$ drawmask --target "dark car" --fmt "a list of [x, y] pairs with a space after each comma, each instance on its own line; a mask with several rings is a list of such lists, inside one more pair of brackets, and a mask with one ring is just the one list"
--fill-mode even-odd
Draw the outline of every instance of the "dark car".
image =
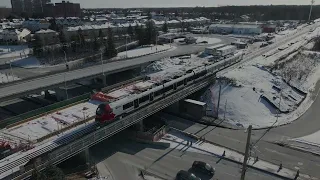
[[215, 170], [212, 166], [207, 163], [200, 161], [194, 161], [193, 165], [192, 166], [193, 169], [199, 171], [200, 171], [206, 174], [213, 175], [214, 175], [215, 171]]
[[193, 174], [187, 171], [181, 170], [180, 170], [177, 175], [176, 178], [176, 180], [202, 180], [198, 177], [197, 177]]

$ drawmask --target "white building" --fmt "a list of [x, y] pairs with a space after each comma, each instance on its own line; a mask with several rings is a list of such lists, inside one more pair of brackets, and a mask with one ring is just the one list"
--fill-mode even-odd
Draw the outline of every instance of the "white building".
[[27, 29], [6, 29], [2, 31], [0, 36], [2, 36], [2, 40], [4, 41], [13, 42], [26, 42], [30, 36], [31, 32]]
[[238, 24], [237, 24], [213, 24], [209, 26], [209, 31], [215, 33], [223, 33], [236, 34], [240, 34], [253, 35], [260, 34], [262, 33], [262, 29], [261, 26], [257, 25]]

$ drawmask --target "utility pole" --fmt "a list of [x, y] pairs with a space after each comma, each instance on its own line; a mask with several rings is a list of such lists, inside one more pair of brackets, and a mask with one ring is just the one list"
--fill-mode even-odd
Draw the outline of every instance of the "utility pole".
[[316, 1], [312, 0], [311, 1], [311, 5], [309, 15], [308, 22], [310, 22], [311, 18], [312, 11], [314, 2]]
[[244, 180], [245, 179], [245, 175], [247, 167], [247, 162], [249, 154], [250, 148], [251, 134], [252, 126], [251, 124], [248, 128], [248, 132], [246, 146], [244, 158], [242, 167], [241, 180]]
[[219, 94], [218, 99], [217, 110], [216, 114], [217, 112], [217, 119], [219, 115], [220, 98], [221, 92], [221, 85], [219, 82]]

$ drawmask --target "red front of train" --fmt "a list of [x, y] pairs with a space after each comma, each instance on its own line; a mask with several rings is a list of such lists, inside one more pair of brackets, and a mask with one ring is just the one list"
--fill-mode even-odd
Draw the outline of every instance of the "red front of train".
[[115, 115], [112, 110], [112, 109], [109, 104], [100, 104], [97, 109], [96, 112], [96, 116], [95, 120], [100, 123], [106, 123], [111, 122], [115, 119]]
[[100, 104], [97, 109], [96, 112], [96, 116], [95, 120], [100, 123], [104, 123], [111, 122], [115, 119], [115, 114], [114, 114], [112, 109], [108, 103], [108, 100], [111, 98], [109, 97], [103, 93], [101, 92], [99, 92], [95, 94], [91, 97], [92, 100], [96, 100], [105, 103]]

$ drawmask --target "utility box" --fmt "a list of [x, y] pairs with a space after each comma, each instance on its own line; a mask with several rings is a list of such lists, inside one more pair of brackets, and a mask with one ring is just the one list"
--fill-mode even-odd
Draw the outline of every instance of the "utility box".
[[206, 103], [190, 99], [186, 99], [180, 102], [180, 112], [189, 116], [190, 116], [195, 119], [200, 119], [206, 115], [206, 111], [207, 105]]

